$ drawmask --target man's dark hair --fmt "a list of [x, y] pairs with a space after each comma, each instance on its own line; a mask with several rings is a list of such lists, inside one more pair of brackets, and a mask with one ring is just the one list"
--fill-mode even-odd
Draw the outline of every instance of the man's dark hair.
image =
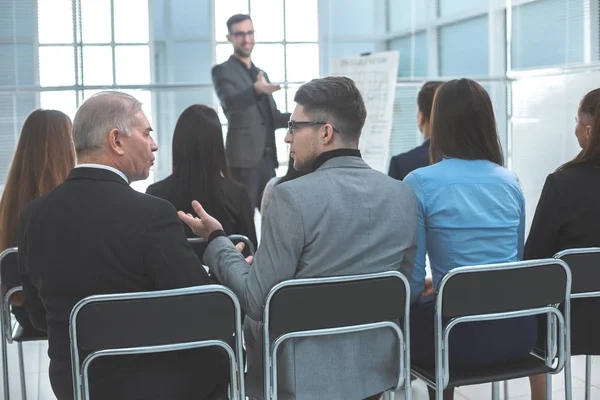
[[444, 82], [440, 81], [429, 81], [424, 84], [420, 90], [417, 97], [418, 110], [421, 112], [426, 122], [429, 122], [431, 114], [432, 107], [435, 94], [438, 88], [442, 86]]
[[232, 32], [231, 30], [233, 25], [242, 22], [246, 20], [252, 20], [250, 16], [251, 15], [243, 14], [235, 14], [228, 19], [226, 25], [227, 23], [227, 28], [229, 33], [233, 33]]
[[305, 111], [314, 121], [325, 122], [330, 122], [340, 134], [344, 142], [353, 141], [358, 141], [366, 118], [367, 112], [360, 92], [351, 78], [332, 76], [313, 80], [301, 86], [295, 94], [294, 101], [303, 106]]
[[431, 118], [431, 133], [430, 152], [431, 162], [435, 163], [445, 157], [469, 160], [488, 160], [501, 166], [504, 162], [502, 148], [498, 137], [492, 104], [489, 95], [481, 85], [474, 81], [465, 78], [449, 81], [439, 88], [435, 97]]

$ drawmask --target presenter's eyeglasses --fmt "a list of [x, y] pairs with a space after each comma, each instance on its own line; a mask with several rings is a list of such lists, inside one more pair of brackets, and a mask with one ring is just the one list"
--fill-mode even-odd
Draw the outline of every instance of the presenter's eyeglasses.
[[240, 31], [236, 32], [232, 32], [231, 35], [235, 37], [237, 39], [241, 39], [246, 37], [247, 36], [253, 38], [255, 33], [255, 30], [249, 30], [251, 31], [244, 32]]
[[299, 129], [299, 128], [307, 126], [320, 125], [325, 125], [329, 124], [332, 128], [334, 131], [339, 133], [339, 131], [329, 123], [328, 122], [306, 121], [290, 121], [292, 120], [288, 121], [288, 132], [293, 133], [295, 129]]

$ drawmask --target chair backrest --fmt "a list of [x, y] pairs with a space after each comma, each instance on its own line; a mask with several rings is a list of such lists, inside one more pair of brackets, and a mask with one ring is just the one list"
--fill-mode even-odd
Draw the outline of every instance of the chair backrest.
[[436, 302], [437, 306], [441, 307], [442, 315], [449, 318], [464, 316], [507, 312], [538, 308], [563, 302], [570, 296], [571, 277], [569, 267], [563, 261], [555, 259], [538, 260], [455, 268], [447, 273], [442, 279], [438, 287]]
[[266, 301], [264, 318], [272, 334], [279, 335], [291, 332], [342, 327], [394, 320], [403, 318], [409, 304], [409, 295], [408, 283], [405, 277], [397, 271], [390, 271], [381, 273], [350, 276], [288, 280], [277, 285], [270, 291]]
[[18, 248], [16, 247], [6, 249], [0, 253], [0, 282], [10, 288], [21, 285], [21, 281], [19, 276], [18, 265]]
[[[231, 338], [236, 329], [236, 318], [239, 318], [239, 303], [231, 291], [219, 285], [204, 286], [153, 292], [90, 296], [80, 301], [72, 311], [70, 320], [71, 345], [79, 350], [93, 350], [155, 346], [215, 339], [224, 340]], [[181, 315], [191, 316], [181, 319]]]
[[590, 295], [596, 292], [598, 296], [600, 293], [600, 247], [584, 248], [564, 250], [556, 254], [554, 257], [565, 261], [570, 267], [572, 275], [572, 285], [571, 292], [574, 298], [581, 294], [586, 294]]

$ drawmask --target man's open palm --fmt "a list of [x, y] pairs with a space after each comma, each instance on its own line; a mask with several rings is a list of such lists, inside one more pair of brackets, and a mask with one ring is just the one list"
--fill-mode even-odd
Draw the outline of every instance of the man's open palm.
[[180, 219], [190, 227], [194, 234], [207, 239], [211, 232], [218, 230], [222, 230], [223, 228], [220, 222], [206, 212], [198, 201], [194, 200], [191, 205], [198, 217], [195, 217], [189, 213], [187, 214], [181, 211], [178, 212]]

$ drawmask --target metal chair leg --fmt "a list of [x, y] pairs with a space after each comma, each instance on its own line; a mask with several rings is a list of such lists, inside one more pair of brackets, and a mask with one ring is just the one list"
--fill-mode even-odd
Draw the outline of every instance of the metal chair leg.
[[[6, 327], [5, 322], [1, 316], [0, 317], [1, 343], [2, 357], [3, 380], [3, 384], [4, 398], [6, 400], [10, 400], [9, 382], [8, 363], [7, 347], [6, 336]], [[0, 306], [2, 303], [0, 298], [0, 300]]]
[[550, 374], [546, 374], [546, 400], [552, 400], [552, 375]]
[[18, 352], [20, 376], [21, 388], [22, 398], [23, 400], [27, 400], [26, 388], [25, 375], [24, 364], [23, 347], [21, 342], [17, 342], [18, 348]]
[[586, 357], [586, 370], [585, 391], [585, 400], [591, 400], [591, 378], [592, 360], [592, 356], [588, 355]]
[[504, 381], [504, 400], [508, 400], [509, 398], [509, 381]]
[[492, 400], [500, 400], [500, 387], [499, 382], [492, 382]]

